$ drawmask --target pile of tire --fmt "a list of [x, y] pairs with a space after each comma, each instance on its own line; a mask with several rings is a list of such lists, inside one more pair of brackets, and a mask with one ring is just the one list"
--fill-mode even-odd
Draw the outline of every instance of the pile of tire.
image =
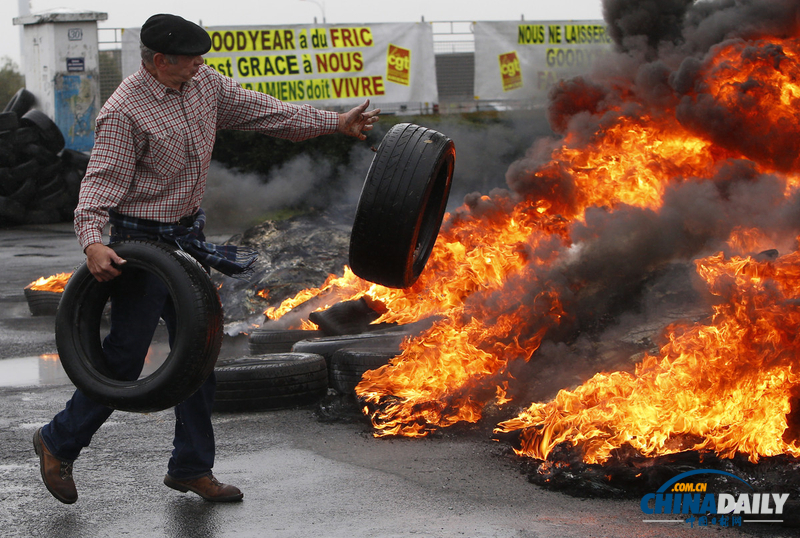
[[314, 330], [281, 330], [257, 329], [250, 337], [251, 356], [220, 360], [215, 368], [217, 387], [214, 410], [218, 412], [257, 411], [303, 406], [317, 403], [333, 390], [336, 395], [354, 397], [356, 386], [365, 372], [388, 363], [390, 359], [400, 353], [400, 343], [410, 335], [399, 327], [351, 335], [325, 336]]
[[74, 210], [77, 204], [79, 188], [88, 164], [89, 157], [81, 152], [65, 148], [65, 140], [59, 128], [47, 115], [33, 107], [36, 100], [32, 93], [22, 87], [9, 102], [0, 115], [0, 225], [35, 224], [48, 224], [72, 220]]

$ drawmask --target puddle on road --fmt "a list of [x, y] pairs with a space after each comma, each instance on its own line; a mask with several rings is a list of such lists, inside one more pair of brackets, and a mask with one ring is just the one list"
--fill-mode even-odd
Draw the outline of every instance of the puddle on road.
[[[72, 383], [65, 372], [57, 354], [44, 354], [46, 355], [5, 359], [0, 359], [0, 387], [16, 387], [54, 385], [63, 385]], [[168, 354], [169, 349], [167, 344], [153, 344], [149, 350], [141, 377], [149, 375], [162, 365]]]

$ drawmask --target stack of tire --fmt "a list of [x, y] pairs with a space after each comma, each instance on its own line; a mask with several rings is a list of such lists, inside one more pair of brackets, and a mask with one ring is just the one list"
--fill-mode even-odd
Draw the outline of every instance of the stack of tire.
[[35, 98], [32, 93], [23, 88], [18, 91], [0, 114], [0, 225], [33, 224], [48, 224], [72, 220], [78, 197], [79, 188], [88, 164], [88, 156], [81, 152], [65, 148], [65, 140], [59, 128], [46, 114], [34, 108]]
[[256, 411], [301, 406], [316, 403], [328, 394], [329, 387], [339, 395], [354, 397], [356, 386], [365, 372], [388, 363], [390, 359], [400, 353], [400, 344], [410, 334], [401, 327], [375, 330], [358, 334], [326, 336], [319, 330], [272, 330], [265, 328], [256, 329], [249, 337], [251, 356], [221, 360], [215, 368], [217, 387], [214, 411]]

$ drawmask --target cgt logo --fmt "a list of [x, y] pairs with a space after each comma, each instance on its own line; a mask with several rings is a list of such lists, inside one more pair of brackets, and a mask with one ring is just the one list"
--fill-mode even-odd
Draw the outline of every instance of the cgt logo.
[[[680, 515], [681, 519], [670, 520], [660, 519], [643, 521], [649, 523], [682, 522], [689, 523], [693, 528], [695, 523], [699, 526], [717, 525], [724, 526], [739, 526], [747, 522], [770, 523], [783, 521], [780, 517], [790, 494], [766, 493], [708, 493], [708, 483], [689, 479], [698, 475], [713, 474], [726, 476], [740, 482], [752, 491], [752, 486], [733, 474], [718, 470], [695, 470], [681, 474], [666, 482], [654, 493], [643, 495], [640, 504], [642, 512], [649, 515], [665, 514], [670, 515]], [[756, 515], [765, 516], [757, 519], [745, 519]]]
[[520, 62], [515, 50], [508, 53], [502, 54], [498, 57], [501, 77], [504, 92], [523, 87], [522, 76]]
[[389, 43], [387, 57], [387, 79], [392, 82], [408, 86], [410, 82], [411, 56], [411, 50], [390, 44]]

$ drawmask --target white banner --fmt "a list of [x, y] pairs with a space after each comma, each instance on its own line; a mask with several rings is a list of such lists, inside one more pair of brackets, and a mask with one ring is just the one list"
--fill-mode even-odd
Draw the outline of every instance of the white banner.
[[525, 21], [505, 22], [474, 22], [475, 47], [475, 98], [483, 100], [525, 100], [544, 105], [549, 89], [559, 80], [588, 72], [596, 58], [612, 51], [612, 39], [607, 35], [605, 21]]
[[[212, 49], [204, 56], [205, 62], [219, 72], [236, 80], [245, 88], [269, 94], [284, 101], [312, 103], [317, 106], [331, 105], [352, 106], [368, 98], [376, 107], [383, 103], [434, 103], [438, 101], [431, 25], [423, 22], [361, 25], [315, 25], [206, 27], [212, 40]], [[123, 32], [123, 59], [132, 57], [133, 46], [138, 56], [139, 29], [129, 29]], [[139, 63], [128, 60], [123, 66], [125, 76], [138, 69]]]

